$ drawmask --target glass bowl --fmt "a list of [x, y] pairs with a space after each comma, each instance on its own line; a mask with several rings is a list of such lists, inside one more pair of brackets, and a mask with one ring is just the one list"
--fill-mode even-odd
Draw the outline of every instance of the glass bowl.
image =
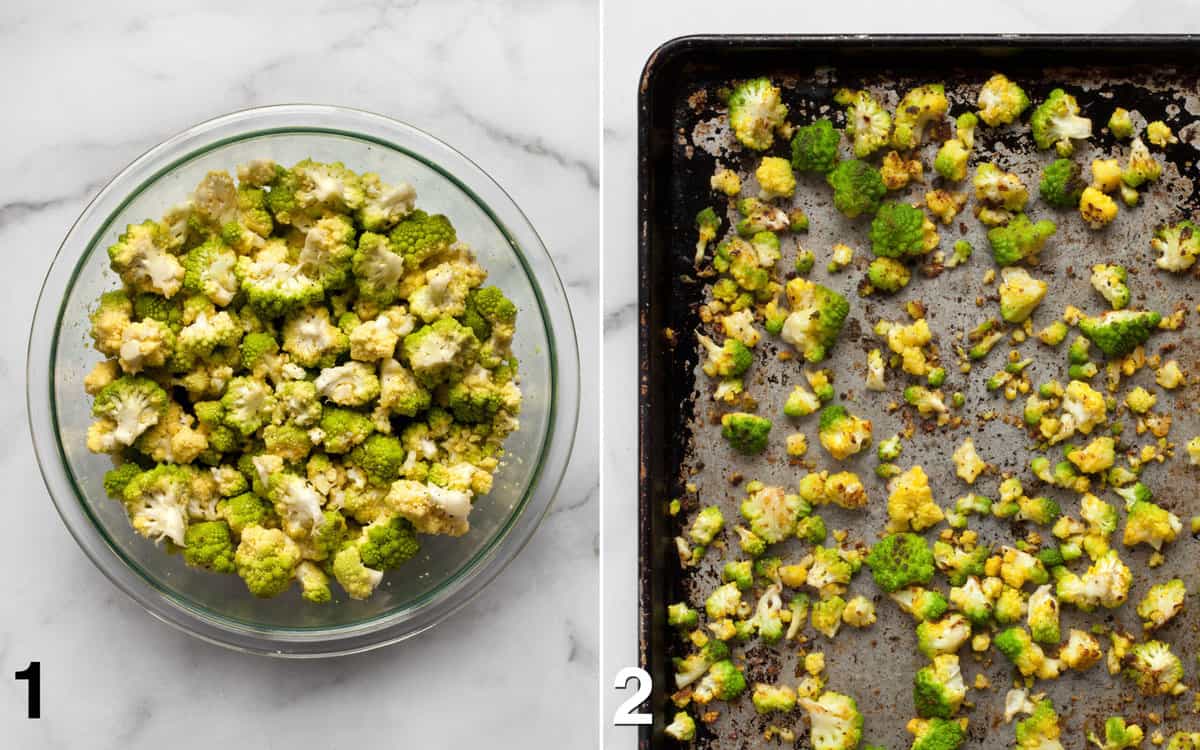
[[[513, 560], [534, 533], [559, 488], [574, 441], [579, 399], [578, 353], [568, 301], [549, 255], [527, 218], [495, 181], [462, 154], [418, 129], [375, 114], [331, 106], [283, 105], [241, 111], [205, 122], [167, 140], [133, 162], [102, 189], [71, 228], [52, 263], [41, 290], [31, 330], [27, 366], [27, 401], [33, 442], [45, 484], [67, 528], [88, 557], [116, 585], [154, 616], [201, 639], [248, 652], [295, 657], [314, 657], [357, 652], [408, 638], [427, 630], [464, 605]], [[461, 538], [424, 537], [420, 554], [388, 575], [370, 600], [352, 601], [336, 590], [334, 604], [315, 605], [301, 599], [296, 586], [277, 599], [260, 600], [250, 595], [237, 577], [195, 570], [132, 531], [120, 504], [106, 497], [101, 480], [111, 462], [84, 447], [92, 400], [83, 392], [83, 378], [100, 357], [90, 346], [88, 313], [100, 294], [120, 284], [108, 267], [107, 248], [128, 224], [159, 215], [186, 196], [206, 172], [262, 157], [290, 164], [307, 157], [322, 161], [341, 161], [354, 170], [377, 172], [387, 182], [407, 181], [417, 189], [419, 207], [451, 217], [460, 237], [473, 247], [490, 277], [519, 308], [515, 343], [524, 398], [519, 429], [506, 440], [506, 455], [491, 493], [476, 499], [469, 533]]]

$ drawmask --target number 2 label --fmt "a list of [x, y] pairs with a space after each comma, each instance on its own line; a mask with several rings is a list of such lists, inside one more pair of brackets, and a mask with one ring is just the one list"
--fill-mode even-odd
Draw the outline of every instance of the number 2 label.
[[613, 688], [619, 690], [626, 690], [630, 680], [636, 680], [636, 688], [633, 694], [618, 707], [613, 718], [613, 724], [618, 726], [641, 725], [648, 725], [652, 723], [652, 715], [648, 713], [634, 713], [636, 709], [651, 696], [652, 682], [650, 675], [643, 669], [635, 667], [625, 667], [618, 672], [614, 681]]

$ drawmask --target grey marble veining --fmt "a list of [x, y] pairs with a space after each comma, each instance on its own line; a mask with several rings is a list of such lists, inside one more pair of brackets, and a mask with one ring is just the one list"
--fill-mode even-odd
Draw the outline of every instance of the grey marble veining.
[[[546, 3], [523, 0], [459, 2], [210, 2], [185, 6], [139, 2], [72, 3], [8, 0], [0, 5], [0, 242], [8, 259], [0, 293], [0, 422], [10, 434], [0, 447], [10, 534], [0, 551], [0, 746], [18, 748], [266, 747], [299, 748], [465, 747], [482, 741], [491, 747], [595, 747], [598, 651], [597, 400], [585, 396], [574, 458], [555, 506], [526, 550], [481, 596], [438, 628], [408, 643], [336, 660], [289, 662], [239, 655], [192, 639], [153, 620], [104, 579], [75, 547], [46, 496], [24, 425], [25, 346], [36, 295], [50, 259], [70, 224], [103, 183], [146, 148], [202, 119], [249, 106], [283, 102], [338, 103], [391, 115], [433, 133], [470, 156], [507, 189], [542, 234], [568, 290], [580, 342], [584, 394], [598, 388], [598, 189], [596, 7], [592, 0]], [[24, 720], [25, 685], [11, 677], [32, 658], [42, 660], [42, 720]]]
[[1196, 33], [1200, 28], [1200, 14], [1195, 3], [1179, 0], [1160, 2], [1112, 0], [1045, 2], [1026, 0], [975, 7], [942, 0], [922, 3], [917, 13], [911, 4], [891, 2], [797, 3], [780, 0], [760, 0], [749, 13], [744, 5], [716, 0], [698, 0], [649, 3], [632, 0], [605, 0], [603, 20], [603, 117], [604, 282], [603, 311], [605, 416], [602, 465], [604, 489], [603, 529], [603, 624], [602, 687], [603, 748], [618, 750], [635, 747], [636, 729], [611, 726], [612, 713], [628, 694], [608, 689], [619, 668], [637, 663], [637, 353], [637, 225], [636, 210], [637, 92], [643, 65], [656, 47], [674, 37], [700, 33], [1071, 33]]

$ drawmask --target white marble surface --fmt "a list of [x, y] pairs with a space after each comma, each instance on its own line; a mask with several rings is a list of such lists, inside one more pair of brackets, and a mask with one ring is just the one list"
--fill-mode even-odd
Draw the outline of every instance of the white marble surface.
[[655, 47], [672, 38], [697, 33], [1196, 33], [1200, 28], [1200, 9], [1189, 1], [1148, 2], [1133, 0], [1095, 0], [1088, 2], [1026, 0], [981, 6], [936, 0], [923, 1], [917, 14], [910, 4], [891, 2], [851, 2], [803, 4], [778, 0], [759, 0], [751, 13], [742, 5], [719, 0], [660, 0], [652, 4], [635, 0], [605, 0], [603, 23], [604, 126], [603, 165], [604, 235], [604, 415], [602, 548], [603, 648], [601, 659], [603, 747], [613, 749], [634, 747], [636, 729], [611, 726], [612, 713], [627, 694], [609, 688], [619, 668], [637, 663], [636, 579], [637, 571], [637, 309], [636, 218], [637, 84], [643, 65]]
[[[475, 159], [515, 197], [549, 246], [567, 286], [580, 339], [584, 393], [596, 393], [598, 377], [596, 5], [590, 0], [544, 3], [521, 0], [354, 2], [57, 3], [40, 0], [3, 0], [0, 17], [0, 245], [7, 260], [0, 287], [0, 421], [9, 436], [0, 445], [7, 530], [0, 560], [0, 746], [11, 748], [263, 747], [267, 748], [506, 747], [595, 747], [598, 661], [597, 401], [585, 398], [574, 460], [552, 513], [524, 553], [477, 600], [435, 630], [407, 644], [337, 660], [289, 662], [244, 656], [201, 643], [156, 622], [109, 584], [80, 553], [55, 514], [35, 467], [24, 415], [24, 349], [37, 291], [54, 250], [89, 197], [113, 174], [145, 149], [181, 129], [220, 113], [260, 104], [300, 101], [343, 104], [391, 115], [434, 133]], [[24, 720], [25, 686], [11, 676], [31, 659], [42, 660], [44, 719]]]

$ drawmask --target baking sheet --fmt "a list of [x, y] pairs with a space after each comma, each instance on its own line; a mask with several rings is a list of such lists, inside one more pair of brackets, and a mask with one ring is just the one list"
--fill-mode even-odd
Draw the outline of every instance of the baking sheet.
[[[1146, 354], [1168, 349], [1186, 371], [1200, 376], [1196, 278], [1155, 271], [1149, 240], [1155, 227], [1193, 215], [1196, 207], [1200, 109], [1200, 67], [1195, 40], [1180, 38], [1031, 38], [693, 37], [668, 44], [651, 59], [642, 82], [641, 130], [641, 657], [654, 679], [654, 725], [642, 732], [642, 747], [674, 746], [660, 731], [673, 714], [670, 658], [683, 650], [665, 623], [665, 605], [681, 598], [701, 607], [726, 560], [738, 557], [733, 532], [727, 555], [713, 548], [698, 568], [681, 572], [670, 540], [702, 505], [719, 504], [731, 528], [744, 492], [730, 475], [793, 487], [808, 468], [854, 470], [868, 487], [868, 510], [819, 509], [830, 529], [850, 529], [852, 538], [873, 543], [885, 525], [886, 484], [875, 477], [873, 449], [845, 462], [834, 462], [816, 441], [816, 416], [790, 422], [782, 416], [782, 403], [795, 383], [804, 383], [802, 361], [778, 361], [779, 340], [765, 335], [747, 378], [747, 390], [775, 422], [766, 456], [739, 458], [723, 442], [713, 421], [726, 409], [711, 399], [712, 384], [699, 370], [694, 335], [707, 286], [693, 272], [694, 216], [705, 205], [723, 206], [707, 183], [718, 161], [748, 177], [761, 156], [734, 148], [723, 120], [719, 90], [739, 78], [768, 73], [782, 87], [794, 124], [825, 116], [844, 122], [832, 92], [843, 86], [869, 89], [891, 109], [906, 89], [922, 83], [945, 82], [953, 116], [973, 107], [978, 86], [997, 70], [1024, 86], [1036, 105], [1056, 85], [1074, 93], [1097, 133], [1075, 152], [1080, 164], [1129, 151], [1100, 130], [1117, 104], [1141, 115], [1136, 124], [1163, 118], [1179, 135], [1181, 143], [1167, 148], [1165, 175], [1105, 231], [1090, 231], [1073, 211], [1053, 210], [1035, 197], [1041, 168], [1056, 156], [1035, 149], [1026, 125], [978, 129], [971, 167], [988, 160], [1019, 175], [1032, 192], [1027, 214], [1059, 222], [1035, 275], [1051, 282], [1050, 293], [1033, 317], [1035, 330], [1058, 317], [1068, 303], [1095, 314], [1108, 306], [1089, 286], [1090, 265], [1102, 261], [1128, 265], [1134, 307], [1190, 310], [1184, 330], [1154, 335]], [[1040, 485], [1027, 470], [1033, 441], [1003, 418], [979, 420], [985, 410], [1020, 416], [1024, 398], [1011, 402], [984, 389], [985, 378], [1003, 366], [1009, 347], [1003, 342], [968, 375], [959, 374], [953, 349], [960, 335], [998, 313], [995, 283], [984, 288], [981, 277], [993, 266], [983, 226], [966, 211], [940, 230], [945, 253], [960, 236], [973, 242], [976, 254], [966, 265], [927, 279], [920, 274], [897, 296], [861, 298], [856, 290], [870, 259], [867, 217], [849, 221], [834, 209], [822, 176], [799, 175], [795, 200], [810, 215], [810, 233], [784, 236], [782, 268], [792, 268], [797, 240], [818, 257], [810, 278], [840, 291], [851, 301], [851, 313], [830, 359], [819, 366], [833, 370], [839, 400], [873, 423], [876, 442], [903, 429], [912, 409], [890, 410], [908, 376], [888, 370], [889, 391], [877, 394], [863, 388], [866, 351], [887, 347], [871, 331], [880, 318], [907, 322], [905, 301], [922, 300], [948, 373], [944, 393], [965, 392], [964, 424], [955, 430], [918, 421], [899, 464], [924, 466], [940, 506], [971, 490], [993, 497], [1002, 472], [1016, 472], [1029, 492], [1055, 496], [1068, 514], [1078, 516], [1078, 496]], [[865, 718], [864, 740], [897, 749], [912, 743], [903, 725], [912, 717], [911, 674], [928, 661], [916, 651], [913, 620], [878, 591], [864, 570], [849, 589], [875, 599], [879, 621], [865, 631], [844, 627], [833, 641], [808, 629], [812, 647], [826, 653], [828, 688], [854, 695]], [[1177, 699], [1144, 699], [1101, 666], [1036, 684], [1053, 700], [1063, 719], [1065, 748], [1083, 748], [1085, 732], [1117, 712], [1148, 730], [1200, 729], [1190, 692]], [[1129, 603], [1115, 614], [1104, 610], [1088, 615], [1064, 606], [1062, 631], [1099, 622], [1141, 632], [1133, 608], [1150, 584], [1180, 575], [1192, 592], [1200, 585], [1193, 538], [1186, 536], [1167, 549], [1167, 564], [1150, 572], [1147, 551], [1115, 544], [1135, 574]], [[1012, 747], [1012, 727], [1002, 721], [1003, 697], [1016, 673], [994, 649], [980, 657], [965, 647], [959, 653], [968, 685], [982, 671], [992, 683], [990, 691], [968, 691], [969, 747]], [[798, 746], [807, 747], [804, 711], [759, 718], [746, 695], [732, 704], [713, 703], [722, 716], [701, 731], [699, 747], [766, 747], [761, 733], [770, 724], [795, 728]], [[1159, 502], [1185, 520], [1200, 512], [1196, 470], [1179, 457], [1142, 474]], [[740, 649], [748, 682], [798, 682], [803, 668], [794, 646], [764, 647], [753, 641]], [[1171, 440], [1180, 447], [1200, 430], [1195, 406], [1200, 387], [1192, 385], [1159, 395], [1157, 410], [1173, 413]], [[1158, 634], [1184, 659], [1188, 684], [1197, 685], [1195, 603]], [[948, 454], [969, 434], [982, 457], [998, 469], [969, 488], [955, 477]], [[1034, 384], [1066, 376], [1066, 343], [1052, 351], [1032, 338], [1018, 349], [1035, 360], [1028, 371]], [[950, 128], [926, 137], [924, 182], [887, 198], [915, 202], [930, 188], [933, 155]], [[971, 519], [984, 542], [1015, 541], [1025, 530], [1004, 520]], [[782, 438], [793, 429], [806, 433], [810, 446], [805, 466], [788, 463]], [[825, 271], [832, 245], [840, 240], [855, 248], [855, 264], [837, 275]], [[800, 541], [771, 547], [787, 561], [804, 554]], [[676, 520], [665, 517], [666, 501], [680, 497], [684, 509]], [[1167, 715], [1175, 703], [1181, 715], [1156, 727], [1149, 714]], [[1151, 384], [1148, 368], [1122, 385]], [[1127, 417], [1126, 436], [1139, 446], [1153, 439], [1135, 435]], [[751, 177], [742, 194], [755, 192]]]

